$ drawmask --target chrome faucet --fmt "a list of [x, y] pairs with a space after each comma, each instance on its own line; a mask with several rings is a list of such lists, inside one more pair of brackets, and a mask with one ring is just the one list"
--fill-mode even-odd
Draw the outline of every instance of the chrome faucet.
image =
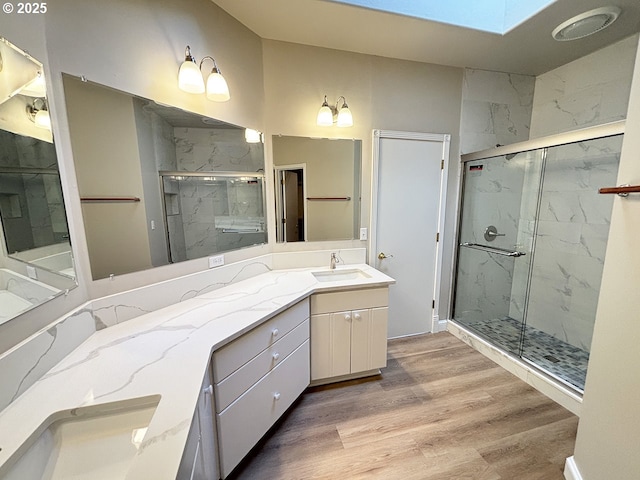
[[334, 252], [332, 253], [331, 254], [330, 265], [330, 269], [332, 269], [332, 270], [336, 268], [336, 263], [339, 263], [339, 261], [335, 252]]

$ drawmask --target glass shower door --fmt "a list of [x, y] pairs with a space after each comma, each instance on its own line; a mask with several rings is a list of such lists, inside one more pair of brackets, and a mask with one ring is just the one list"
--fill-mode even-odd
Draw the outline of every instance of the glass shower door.
[[468, 162], [464, 164], [463, 202], [460, 226], [460, 246], [458, 254], [454, 319], [505, 350], [516, 355], [520, 354], [533, 245], [535, 222], [544, 152], [538, 150]]
[[618, 135], [548, 148], [543, 178], [529, 291], [528, 306], [521, 356], [553, 376], [583, 391], [598, 300], [613, 201], [613, 195], [598, 195], [598, 188], [616, 184], [623, 135]]

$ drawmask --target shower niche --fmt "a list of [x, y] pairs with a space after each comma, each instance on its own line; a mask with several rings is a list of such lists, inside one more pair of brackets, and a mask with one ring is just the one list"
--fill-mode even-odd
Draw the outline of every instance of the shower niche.
[[583, 391], [596, 312], [613, 200], [612, 196], [598, 194], [599, 187], [615, 185], [622, 142], [622, 125], [606, 128], [596, 127], [568, 135], [551, 137], [532, 141], [463, 156], [463, 199], [460, 219], [454, 311], [454, 321], [476, 333], [492, 344], [527, 363], [577, 392]]

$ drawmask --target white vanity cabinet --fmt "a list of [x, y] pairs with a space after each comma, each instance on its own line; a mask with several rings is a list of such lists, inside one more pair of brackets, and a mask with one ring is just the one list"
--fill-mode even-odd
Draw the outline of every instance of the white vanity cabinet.
[[305, 299], [225, 346], [214, 352], [212, 361], [216, 404], [216, 414], [221, 478], [225, 478], [277, 420], [299, 396], [309, 384], [310, 373], [309, 348], [309, 300]]
[[211, 371], [208, 367], [202, 384], [196, 410], [194, 414], [185, 448], [178, 472], [176, 480], [211, 480], [220, 478], [217, 457], [217, 450], [214, 417], [214, 401]]
[[315, 294], [311, 298], [311, 379], [314, 384], [376, 374], [379, 368], [386, 366], [387, 346], [388, 287], [354, 290]]

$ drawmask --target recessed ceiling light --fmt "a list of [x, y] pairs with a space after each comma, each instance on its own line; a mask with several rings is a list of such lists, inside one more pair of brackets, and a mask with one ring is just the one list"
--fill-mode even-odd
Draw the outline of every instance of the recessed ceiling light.
[[553, 30], [552, 35], [555, 40], [562, 41], [574, 40], [588, 36], [605, 28], [611, 24], [617, 19], [621, 12], [620, 8], [613, 6], [596, 8], [573, 17], [562, 23]]

